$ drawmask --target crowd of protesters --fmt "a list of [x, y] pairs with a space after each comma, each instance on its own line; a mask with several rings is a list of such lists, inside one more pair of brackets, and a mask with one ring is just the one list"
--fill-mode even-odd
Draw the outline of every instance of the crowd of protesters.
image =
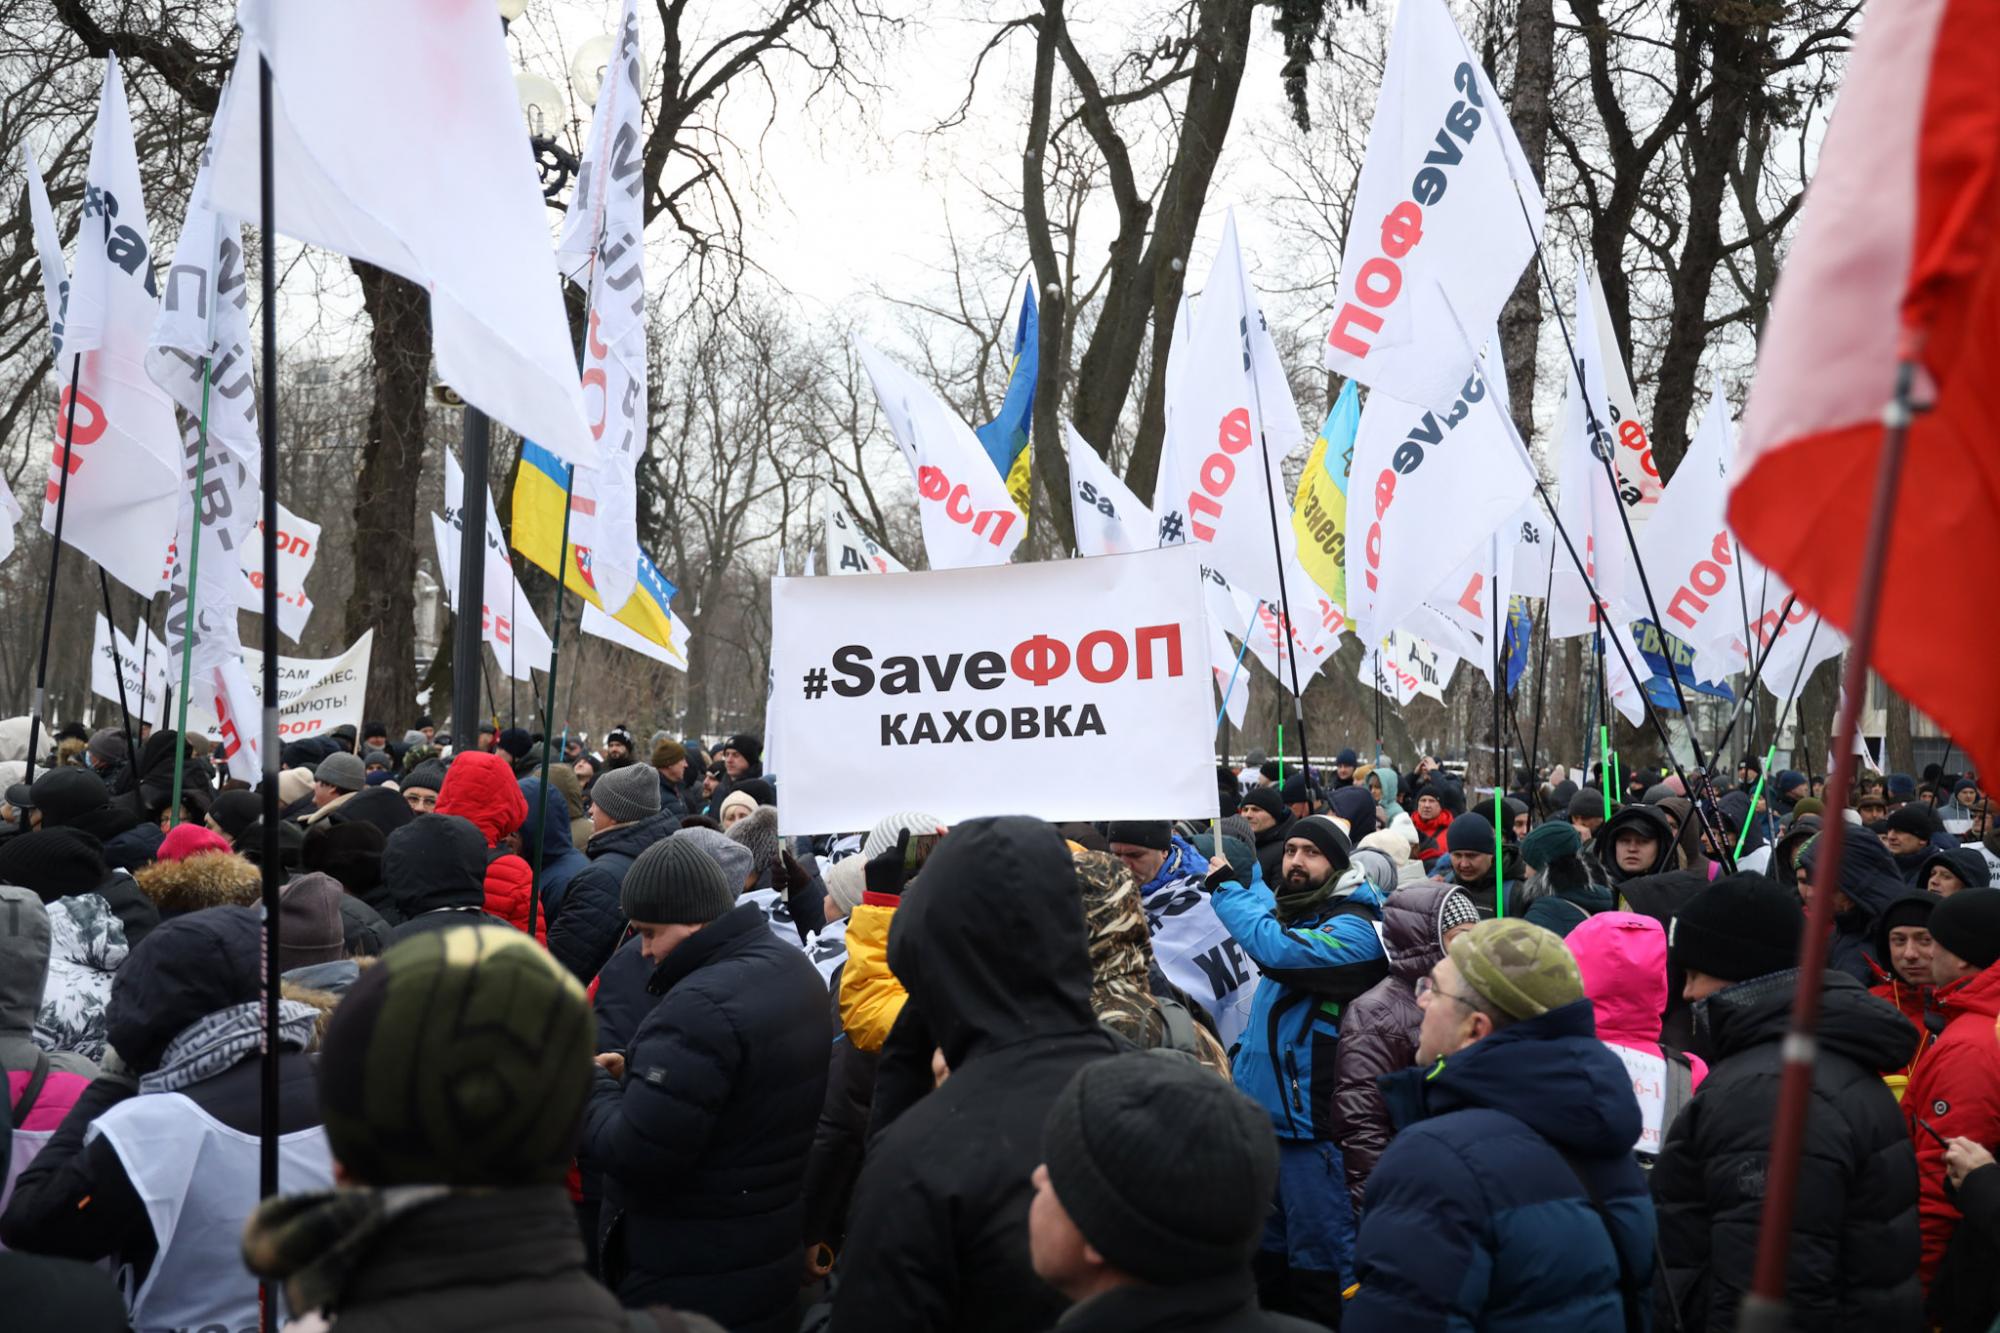
[[[1869, 778], [1836, 795], [1805, 773], [1742, 767], [1696, 804], [1677, 777], [1639, 770], [1613, 791], [1559, 769], [1479, 792], [1429, 757], [1404, 770], [1345, 751], [1310, 774], [1251, 756], [1217, 772], [1220, 820], [1054, 824], [1004, 813], [953, 824], [911, 808], [840, 836], [782, 833], [781, 785], [750, 733], [717, 743], [615, 727], [595, 745], [488, 727], [459, 747], [424, 717], [397, 738], [376, 722], [286, 746], [279, 781], [281, 974], [276, 1124], [263, 1114], [262, 799], [173, 732], [72, 734], [0, 806], [0, 1064], [8, 1076], [0, 1292], [11, 1328], [239, 1330], [256, 1326], [262, 1282], [297, 1329], [1095, 1330], [1730, 1330], [1749, 1291], [1809, 895], [1835, 895], [1785, 1299], [1792, 1329], [1985, 1330], [2000, 1312], [2000, 895], [1989, 793], [1973, 775]], [[276, 1136], [280, 1193], [258, 1204], [261, 1139]], [[1829, 820], [1847, 821], [1836, 865], [1820, 865]]]

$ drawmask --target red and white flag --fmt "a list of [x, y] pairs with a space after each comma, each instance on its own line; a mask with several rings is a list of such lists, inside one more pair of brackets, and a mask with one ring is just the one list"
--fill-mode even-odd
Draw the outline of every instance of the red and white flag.
[[1744, 544], [1837, 627], [1852, 629], [1884, 421], [1905, 349], [1922, 367], [1915, 400], [1926, 406], [1911, 427], [1886, 548], [1871, 668], [1954, 737], [1982, 772], [2000, 768], [2000, 695], [1986, 672], [1967, 667], [2000, 654], [2000, 625], [1978, 615], [1956, 619], [1951, 651], [1940, 651], [1937, 563], [1943, 552], [1961, 569], [2000, 568], [2000, 452], [1993, 448], [1989, 399], [2000, 374], [2000, 96], [1986, 61], [1966, 55], [2000, 48], [2000, 9], [1986, 0], [1897, 0], [1868, 7], [1762, 341], [1729, 503], [1729, 522]]

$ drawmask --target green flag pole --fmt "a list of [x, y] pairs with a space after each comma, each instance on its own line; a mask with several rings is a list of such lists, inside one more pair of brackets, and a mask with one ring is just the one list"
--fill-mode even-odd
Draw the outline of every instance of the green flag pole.
[[1283, 726], [1281, 720], [1277, 725], [1278, 746], [1279, 784], [1282, 800], [1282, 790], [1285, 779], [1285, 760]]
[[1614, 761], [1609, 748], [1609, 727], [1600, 724], [1599, 733], [1600, 775], [1603, 785], [1604, 819], [1609, 820], [1612, 810], [1611, 793], [1615, 783], [1613, 768]]
[[182, 822], [182, 799], [185, 764], [187, 715], [191, 690], [191, 656], [198, 624], [198, 567], [201, 525], [201, 499], [204, 492], [208, 438], [207, 427], [212, 360], [205, 355], [202, 365], [202, 390], [197, 469], [191, 510], [189, 563], [183, 603], [183, 641], [181, 657], [170, 827]]
[[1750, 808], [1739, 836], [1734, 853], [1734, 859], [1740, 860], [1751, 824], [1757, 818], [1757, 806], [1770, 766], [1775, 757], [1775, 740], [1768, 749], [1750, 798]]

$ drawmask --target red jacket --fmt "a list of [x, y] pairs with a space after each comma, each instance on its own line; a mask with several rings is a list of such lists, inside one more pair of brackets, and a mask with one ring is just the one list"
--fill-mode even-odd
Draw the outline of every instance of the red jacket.
[[1929, 985], [1913, 985], [1904, 981], [1891, 969], [1885, 969], [1871, 957], [1867, 961], [1879, 982], [1869, 988], [1869, 993], [1897, 1007], [1916, 1029], [1919, 1039], [1916, 1058], [1902, 1070], [1884, 1072], [1910, 1074], [1934, 1040], [1932, 1028], [1927, 1024], [1927, 1016], [1937, 1016], [1942, 1023], [1941, 1011], [1936, 1002], [1936, 987]]
[[[502, 755], [476, 751], [461, 754], [450, 763], [436, 803], [436, 813], [465, 818], [478, 829], [490, 849], [497, 849], [504, 838], [519, 831], [529, 812], [510, 765]], [[524, 859], [508, 851], [488, 861], [484, 883], [486, 911], [526, 931], [533, 880], [532, 870]], [[535, 939], [546, 944], [546, 913], [537, 910]]]
[[1962, 1135], [1984, 1145], [2000, 1143], [2000, 1041], [1996, 1041], [1996, 1015], [2000, 1015], [2000, 965], [1938, 988], [1935, 999], [1948, 1020], [1943, 1033], [1916, 1064], [1901, 1105], [1910, 1124], [1918, 1164], [1919, 1214], [1922, 1243], [1920, 1275], [1928, 1288], [1961, 1215], [1945, 1196], [1944, 1149], [1914, 1121], [1920, 1117], [1945, 1140]]
[[1449, 810], [1441, 809], [1438, 815], [1433, 821], [1428, 821], [1413, 813], [1410, 819], [1422, 838], [1413, 854], [1428, 868], [1439, 857], [1446, 854], [1446, 835], [1453, 817]]

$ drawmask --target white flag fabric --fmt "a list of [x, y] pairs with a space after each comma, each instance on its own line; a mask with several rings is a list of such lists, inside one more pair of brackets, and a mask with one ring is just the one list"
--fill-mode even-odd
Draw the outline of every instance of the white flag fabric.
[[672, 637], [674, 645], [681, 650], [681, 656], [632, 630], [622, 622], [586, 602], [581, 623], [582, 632], [611, 641], [683, 672], [689, 670], [685, 654], [689, 632], [685, 624], [672, 608], [667, 609], [673, 628]]
[[63, 331], [69, 276], [59, 232], [56, 226], [45, 184], [31, 147], [24, 140], [22, 149], [33, 235], [39, 263], [54, 352], [59, 359], [63, 350]]
[[1076, 549], [1081, 556], [1123, 554], [1157, 546], [1153, 515], [1115, 474], [1105, 460], [1069, 423], [1065, 423], [1065, 441], [1067, 448]]
[[[1240, 650], [1231, 647], [1229, 635], [1210, 613], [1207, 618], [1210, 660], [1217, 694], [1222, 700], [1222, 706], [1233, 727], [1241, 729], [1246, 722], [1250, 673]], [[1246, 652], [1248, 640], [1243, 638]]]
[[[205, 469], [201, 468], [199, 427], [190, 421], [183, 438], [184, 476], [177, 533], [170, 557], [166, 639], [170, 676], [178, 688], [184, 648], [190, 661], [189, 680], [197, 682], [212, 680], [215, 668], [240, 660], [241, 646], [237, 613], [247, 580], [243, 568], [247, 559], [261, 564], [261, 556], [252, 556], [261, 494], [257, 474], [233, 453], [219, 448], [209, 450]], [[193, 499], [198, 473], [201, 483], [198, 508]]]
[[1399, 630], [1383, 637], [1378, 652], [1363, 654], [1357, 678], [1361, 683], [1378, 690], [1400, 706], [1407, 705], [1420, 694], [1443, 701], [1444, 691], [1460, 660], [1412, 633]]
[[1792, 697], [1822, 662], [1845, 652], [1850, 644], [1845, 635], [1802, 603], [1794, 601], [1788, 615], [1782, 619], [1777, 616], [1789, 589], [1780, 598], [1775, 609], [1752, 629], [1760, 654], [1767, 642], [1771, 645], [1761, 678], [1765, 689], [1781, 703]]
[[1267, 442], [1259, 399], [1271, 376], [1258, 373], [1260, 357], [1279, 367], [1248, 285], [1232, 211], [1194, 316], [1189, 346], [1176, 363], [1169, 413], [1174, 447], [1164, 450], [1155, 496], [1159, 545], [1206, 542], [1201, 561], [1218, 569], [1236, 589], [1273, 603], [1280, 601], [1279, 551], [1273, 543], [1272, 505], [1288, 503], [1290, 493], [1279, 471], [1284, 449], [1302, 433], [1288, 391], [1281, 404], [1262, 403], [1278, 434]]
[[558, 252], [563, 270], [588, 293], [589, 310], [581, 377], [588, 425], [602, 453], [602, 464], [576, 469], [571, 507], [571, 540], [588, 555], [591, 575], [603, 607], [615, 616], [637, 586], [639, 562], [636, 467], [646, 445], [648, 423], [642, 175], [642, 76], [636, 0], [625, 0], [616, 44], [606, 68]]
[[928, 561], [933, 570], [1005, 564], [1026, 533], [1023, 517], [972, 429], [925, 384], [858, 336], [855, 343], [893, 436], [911, 472], [919, 494], [919, 508]]
[[241, 659], [215, 667], [205, 681], [197, 681], [198, 699], [203, 699], [216, 724], [220, 752], [231, 777], [245, 781], [254, 789], [260, 786], [263, 777], [261, 708], [259, 693]]
[[[1574, 335], [1580, 347], [1594, 346], [1601, 373], [1603, 397], [1595, 402], [1603, 426], [1611, 436], [1620, 496], [1637, 529], [1641, 532], [1656, 510], [1665, 488], [1654, 457], [1649, 434], [1641, 417], [1624, 358], [1602, 300], [1593, 299], [1594, 333], [1579, 328]], [[1603, 290], [1600, 281], [1593, 288], [1594, 293]]]
[[[1599, 598], [1596, 604], [1570, 560], [1557, 562], [1549, 610], [1549, 634], [1556, 639], [1593, 632], [1601, 615], [1619, 623], [1647, 616], [1620, 515], [1621, 501], [1603, 464], [1615, 456], [1615, 441], [1599, 413], [1597, 439], [1593, 439], [1584, 402], [1604, 403], [1603, 362], [1594, 356], [1588, 343], [1578, 344], [1584, 379], [1579, 383], [1575, 364], [1571, 365], [1557, 448], [1557, 515], [1585, 565]], [[1595, 304], [1588, 261], [1578, 262], [1575, 328], [1595, 328]]]
[[[1417, 605], [1449, 583], [1455, 571], [1483, 555], [1494, 532], [1518, 513], [1533, 491], [1535, 478], [1513, 440], [1497, 376], [1492, 382], [1476, 367], [1462, 384], [1449, 410], [1440, 412], [1400, 400], [1379, 389], [1369, 395], [1356, 437], [1350, 484], [1349, 539], [1346, 544], [1348, 613], [1363, 642], [1375, 642], [1400, 627]], [[1452, 346], [1460, 342], [1453, 330], [1445, 329]]]
[[148, 722], [159, 726], [168, 691], [164, 649], [142, 622], [136, 638], [128, 637], [99, 611], [95, 613], [91, 682], [92, 693], [113, 704], [121, 702], [120, 687], [122, 674], [123, 701], [135, 722]]
[[822, 507], [825, 517], [824, 535], [827, 573], [835, 575], [907, 572], [907, 568], [883, 547], [865, 534], [829, 485], [823, 492]]
[[1342, 260], [1335, 318], [1323, 349], [1324, 366], [1396, 398], [1439, 411], [1449, 410], [1472, 369], [1472, 352], [1448, 337], [1454, 320], [1471, 330], [1492, 327], [1543, 233], [1544, 203], [1503, 106], [1457, 29], [1443, 0], [1404, 0], [1397, 8], [1395, 28]]
[[[301, 638], [315, 605], [305, 591], [307, 579], [316, 563], [320, 540], [321, 526], [278, 503], [279, 530], [276, 542], [278, 557], [278, 619], [281, 632], [295, 643]], [[263, 613], [262, 521], [260, 516], [254, 524], [256, 536], [244, 544], [242, 555], [243, 579], [237, 587], [237, 609]]]
[[[482, 635], [505, 674], [514, 680], [529, 681], [533, 670], [548, 672], [553, 651], [549, 635], [539, 622], [515, 576], [490, 492], [479, 487], [486, 506], [486, 545], [483, 578]], [[459, 549], [463, 531], [462, 503], [465, 492], [465, 474], [453, 452], [445, 450], [445, 516], [431, 515], [433, 534], [448, 606], [458, 614]]]
[[1756, 602], [1737, 557], [1737, 545], [1725, 522], [1726, 472], [1735, 449], [1727, 402], [1717, 384], [1674, 478], [1660, 499], [1649, 522], [1634, 530], [1659, 601], [1663, 629], [1696, 648], [1697, 664], [1707, 680], [1720, 678], [1715, 672], [1729, 644], [1743, 645], [1746, 609]]
[[[157, 298], [147, 220], [126, 98], [116, 59], [109, 59], [94, 132], [75, 265], [64, 316], [64, 350], [82, 356], [73, 402], [66, 387], [54, 428], [54, 448], [42, 515], [43, 530], [54, 533], [61, 468], [69, 472], [63, 539], [129, 588], [147, 597], [160, 590], [176, 525], [180, 466], [180, 439], [170, 398], [144, 374], [143, 363]], [[75, 420], [68, 453], [64, 449], [65, 423], [73, 407]]]
[[479, 4], [412, 4], [404, 0], [350, 0], [326, 5], [242, 0], [236, 13], [243, 37], [232, 81], [242, 93], [230, 101], [216, 148], [213, 207], [246, 219], [259, 216], [258, 61], [268, 60], [273, 87], [273, 189], [278, 231], [398, 273], [429, 290], [437, 376], [468, 402], [574, 464], [595, 465], [601, 456], [590, 436], [540, 188], [502, 31], [493, 8]]

